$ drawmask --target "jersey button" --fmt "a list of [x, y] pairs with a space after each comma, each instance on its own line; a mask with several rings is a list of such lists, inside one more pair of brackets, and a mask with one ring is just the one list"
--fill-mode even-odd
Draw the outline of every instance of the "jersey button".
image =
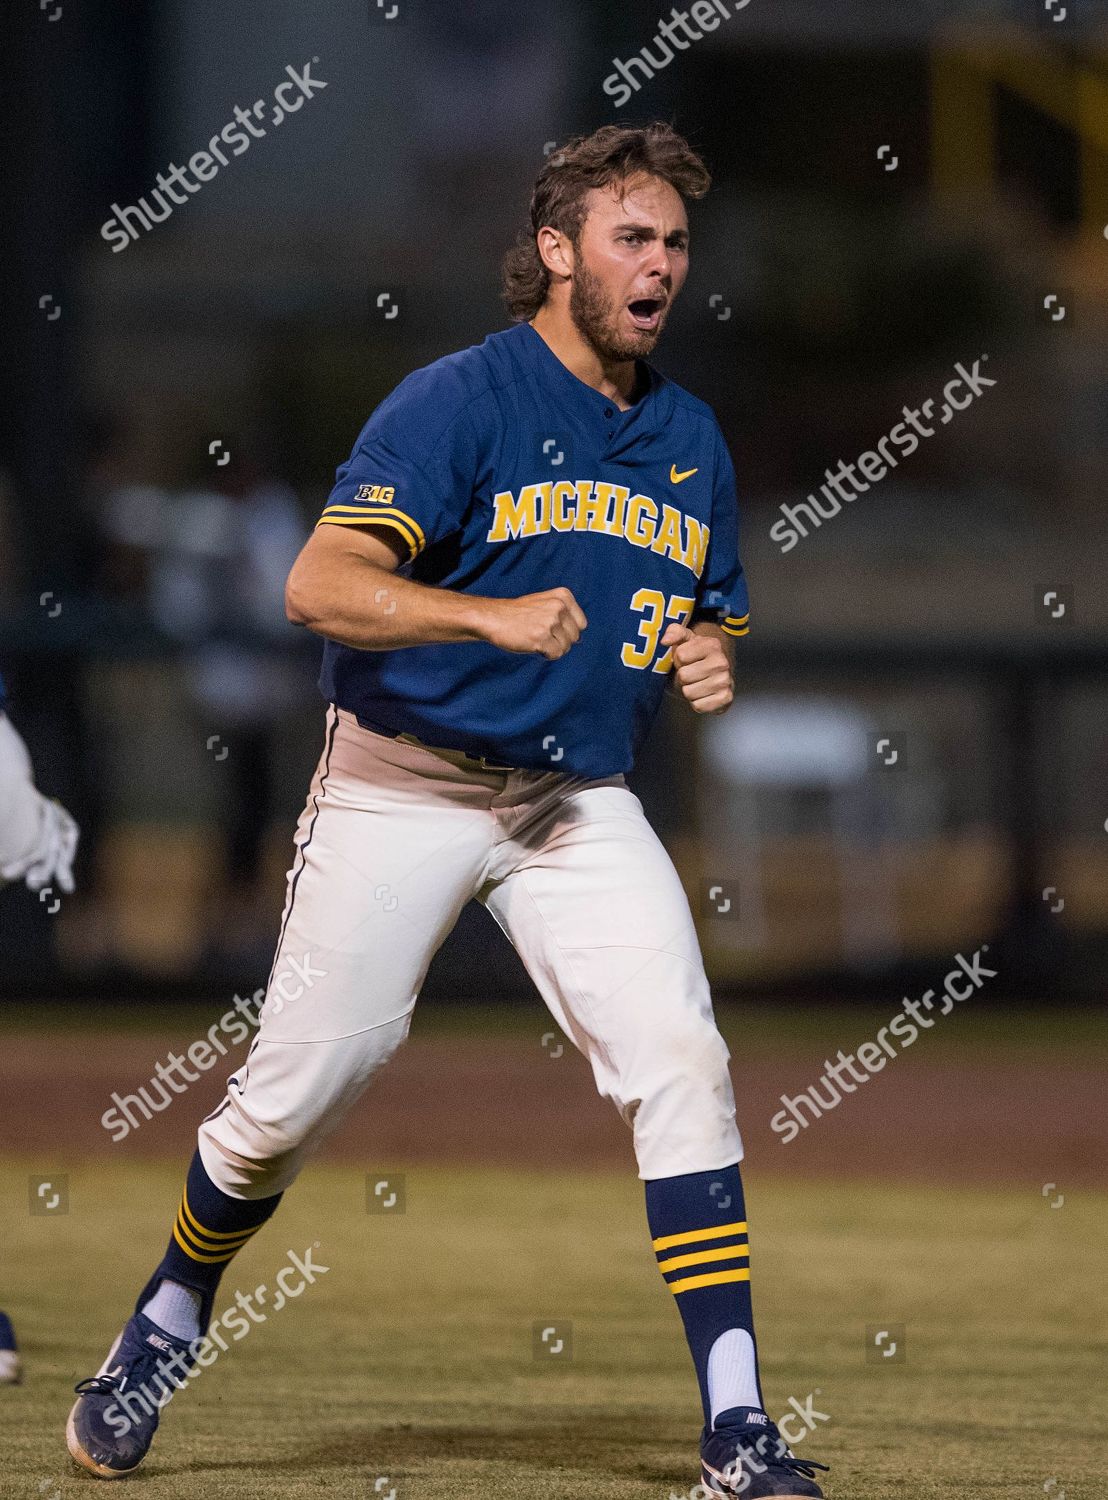
[[609, 407], [604, 407], [604, 416], [607, 418], [611, 418], [614, 414], [613, 408]]

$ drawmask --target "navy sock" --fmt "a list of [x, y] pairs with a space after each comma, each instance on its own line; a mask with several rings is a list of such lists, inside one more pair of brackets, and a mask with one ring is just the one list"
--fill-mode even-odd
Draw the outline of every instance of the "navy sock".
[[218, 1283], [228, 1263], [275, 1211], [282, 1194], [251, 1201], [231, 1197], [211, 1182], [198, 1151], [194, 1153], [167, 1251], [136, 1303], [136, 1313], [150, 1300], [162, 1280], [171, 1280], [200, 1292], [202, 1299], [200, 1325], [203, 1332], [209, 1324]]
[[[719, 1346], [714, 1370], [723, 1370], [730, 1389], [743, 1390], [742, 1407], [764, 1411], [754, 1338], [746, 1215], [740, 1171], [737, 1164], [720, 1169], [648, 1181], [645, 1186], [648, 1222], [659, 1267], [681, 1313], [700, 1389], [706, 1427], [712, 1427], [712, 1404], [708, 1375], [712, 1349], [728, 1331], [739, 1330]], [[744, 1349], [746, 1375], [736, 1374], [737, 1363], [742, 1366]]]

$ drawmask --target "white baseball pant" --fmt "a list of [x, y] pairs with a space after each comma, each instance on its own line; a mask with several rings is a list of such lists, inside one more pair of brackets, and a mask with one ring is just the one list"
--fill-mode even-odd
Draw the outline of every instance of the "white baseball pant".
[[439, 750], [365, 729], [351, 713], [330, 706], [324, 749], [298, 826], [281, 931], [257, 1035], [222, 1104], [199, 1128], [199, 1148], [208, 1175], [228, 1195], [252, 1200], [281, 1192], [405, 1038], [427, 967], [471, 897], [483, 902], [515, 947], [558, 1025], [590, 1062], [597, 1086], [631, 1128], [641, 1179], [719, 1169], [742, 1159], [725, 1044], [715, 1025], [707, 980], [687, 899], [671, 862], [622, 775], [593, 780], [552, 771], [489, 769], [460, 752]]

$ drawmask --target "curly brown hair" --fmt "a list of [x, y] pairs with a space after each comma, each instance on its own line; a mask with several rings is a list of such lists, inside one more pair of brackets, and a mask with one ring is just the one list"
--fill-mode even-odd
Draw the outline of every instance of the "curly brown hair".
[[699, 199], [706, 194], [712, 181], [704, 163], [688, 142], [667, 123], [655, 122], [642, 127], [605, 125], [588, 136], [576, 136], [548, 157], [535, 182], [530, 203], [529, 226], [523, 229], [502, 262], [503, 296], [513, 320], [522, 322], [534, 316], [546, 300], [551, 278], [537, 249], [537, 232], [548, 225], [567, 235], [576, 247], [585, 216], [584, 197], [589, 190], [644, 174], [657, 177], [671, 184], [684, 199]]

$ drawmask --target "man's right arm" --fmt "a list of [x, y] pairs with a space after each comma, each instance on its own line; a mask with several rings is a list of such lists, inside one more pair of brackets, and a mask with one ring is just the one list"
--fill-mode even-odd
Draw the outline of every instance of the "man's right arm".
[[551, 661], [563, 656], [578, 639], [588, 622], [568, 589], [561, 587], [509, 600], [471, 595], [398, 577], [394, 574], [405, 553], [401, 539], [369, 527], [323, 525], [316, 528], [298, 557], [286, 584], [286, 612], [290, 621], [338, 643], [362, 650], [381, 650], [430, 643], [484, 640], [510, 652], [541, 654]]

